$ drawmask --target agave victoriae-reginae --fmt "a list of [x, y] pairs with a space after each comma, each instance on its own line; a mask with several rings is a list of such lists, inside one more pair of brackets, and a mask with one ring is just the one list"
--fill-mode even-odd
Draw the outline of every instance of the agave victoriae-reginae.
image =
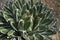
[[55, 28], [56, 21], [53, 17], [53, 11], [46, 6], [42, 4], [44, 3], [41, 3], [41, 0], [37, 0], [39, 1], [35, 4], [34, 4], [33, 0], [18, 0], [14, 2], [13, 1], [9, 3], [9, 5], [8, 6], [4, 6], [4, 7], [1, 13], [0, 18], [0, 36], [1, 40], [53, 40], [51, 39], [50, 39], [50, 35], [51, 35], [56, 33], [56, 26]]

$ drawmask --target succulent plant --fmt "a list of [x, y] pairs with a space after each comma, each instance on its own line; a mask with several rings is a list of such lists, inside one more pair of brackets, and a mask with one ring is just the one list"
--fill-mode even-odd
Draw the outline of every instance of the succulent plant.
[[52, 17], [55, 16], [53, 14], [53, 10], [49, 8], [40, 1], [42, 0], [38, 0], [38, 2], [36, 4], [32, 1], [34, 0], [16, 0], [15, 2], [11, 1], [8, 6], [4, 6], [4, 8], [2, 10], [0, 17], [0, 36], [1, 40], [53, 40], [49, 37], [52, 35], [56, 33], [56, 28], [55, 23], [56, 25], [56, 19]]

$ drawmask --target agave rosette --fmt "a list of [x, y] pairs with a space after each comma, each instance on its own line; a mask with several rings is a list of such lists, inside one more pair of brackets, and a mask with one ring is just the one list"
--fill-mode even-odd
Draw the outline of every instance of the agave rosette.
[[[0, 33], [1, 33], [1, 38], [5, 37], [4, 38], [8, 38], [6, 40], [9, 40], [10, 38], [15, 40], [14, 38], [18, 37], [18, 39], [20, 38], [20, 40], [51, 40], [49, 37], [51, 35], [56, 33], [56, 27], [55, 28], [56, 20], [53, 18], [53, 12], [52, 9], [50, 9], [46, 5], [43, 5], [43, 3], [41, 3], [41, 0], [38, 0], [38, 2], [36, 4], [33, 2], [33, 0], [28, 0], [28, 1], [27, 0], [18, 0], [14, 2], [10, 2], [8, 6], [4, 6], [3, 10], [2, 11], [1, 15], [0, 15]], [[50, 26], [50, 27], [49, 27]], [[16, 40], [17, 40], [17, 39]]]

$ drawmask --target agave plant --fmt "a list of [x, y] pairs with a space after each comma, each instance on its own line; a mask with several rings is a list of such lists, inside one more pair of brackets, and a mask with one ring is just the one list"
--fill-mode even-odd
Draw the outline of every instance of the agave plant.
[[15, 2], [11, 1], [8, 6], [4, 6], [4, 7], [1, 13], [0, 18], [0, 36], [1, 40], [52, 40], [50, 37], [50, 35], [52, 35], [56, 33], [56, 26], [55, 28], [56, 21], [54, 17], [53, 19], [53, 13], [52, 9], [49, 9], [46, 5], [42, 5], [44, 4], [40, 1], [42, 0], [38, 0], [38, 2], [36, 4], [32, 1], [34, 0], [16, 0]]

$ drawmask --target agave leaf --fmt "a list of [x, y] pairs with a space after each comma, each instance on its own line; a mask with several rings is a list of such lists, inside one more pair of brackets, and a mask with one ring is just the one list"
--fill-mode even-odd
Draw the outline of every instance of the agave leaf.
[[13, 17], [12, 19], [11, 15], [10, 17], [5, 11], [3, 15], [6, 20], [6, 21], [10, 23], [12, 28], [16, 30], [16, 29], [13, 24], [14, 22], [15, 24], [14, 20], [15, 21]]
[[42, 13], [41, 12], [43, 8], [42, 4], [43, 5], [41, 2], [36, 4], [37, 5], [37, 9], [38, 13]]
[[13, 10], [13, 3], [11, 2], [10, 1], [9, 8], [12, 12]]
[[12, 38], [11, 40], [16, 40], [16, 38]]
[[45, 35], [44, 38], [44, 40], [53, 40], [51, 38]]
[[52, 19], [46, 19], [42, 21], [42, 24], [48, 25], [54, 20]]
[[24, 4], [22, 8], [21, 14], [23, 15], [25, 13], [26, 9], [26, 4]]
[[57, 32], [54, 32], [51, 30], [46, 29], [48, 30], [45, 32], [40, 33], [43, 35], [49, 35], [47, 36], [55, 34]]
[[32, 31], [33, 25], [33, 15], [31, 15], [30, 22], [29, 31]]
[[17, 26], [15, 26], [13, 22], [10, 22], [11, 27], [15, 30], [17, 31]]
[[26, 0], [21, 0], [23, 6], [25, 4]]
[[43, 36], [39, 34], [35, 34], [35, 39], [38, 40], [44, 40]]
[[0, 25], [4, 23], [0, 21]]
[[33, 5], [33, 0], [31, 0], [31, 8]]
[[38, 15], [36, 6], [34, 5], [32, 9], [33, 13], [33, 15], [34, 17]]
[[18, 0], [19, 4], [21, 7], [22, 9], [22, 5], [21, 0]]
[[10, 37], [15, 36], [13, 34], [14, 32], [15, 31], [11, 30], [6, 34]]
[[12, 9], [11, 11], [8, 7], [5, 6], [4, 8], [4, 12], [5, 11], [13, 15]]
[[29, 10], [30, 9], [29, 6], [30, 6], [29, 3], [26, 3], [27, 9]]
[[20, 30], [24, 30], [24, 20], [22, 19], [20, 19], [18, 25], [18, 29]]
[[8, 23], [7, 22], [4, 17], [0, 16], [0, 22], [4, 23]]
[[4, 27], [0, 27], [0, 32], [4, 34], [5, 34], [10, 30], [5, 29]]
[[19, 2], [14, 3], [17, 8], [20, 9], [21, 9], [21, 4], [20, 6], [19, 0], [17, 1]]
[[3, 15], [7, 22], [9, 21], [14, 22], [14, 20], [15, 19], [11, 18], [11, 14], [10, 16], [6, 13], [8, 12], [6, 12], [5, 11]]
[[19, 9], [16, 9], [16, 20], [18, 23], [20, 15]]
[[30, 21], [27, 21], [30, 19], [28, 18], [27, 19], [29, 19], [24, 22], [24, 29], [27, 30], [28, 30], [28, 29], [30, 25]]

